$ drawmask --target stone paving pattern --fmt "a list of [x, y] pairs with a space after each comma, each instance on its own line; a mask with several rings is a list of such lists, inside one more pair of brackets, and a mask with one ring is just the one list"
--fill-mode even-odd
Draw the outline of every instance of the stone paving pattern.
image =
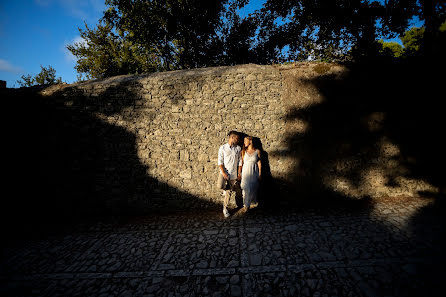
[[431, 211], [436, 206], [432, 200], [411, 198], [394, 201], [379, 202], [370, 207], [352, 210], [342, 208], [319, 210], [314, 208], [273, 210], [258, 208], [247, 214], [237, 213], [225, 220], [218, 209], [130, 218], [125, 221], [105, 221], [81, 224], [43, 237], [11, 242], [3, 249], [0, 270], [1, 296], [239, 296], [440, 296], [445, 289], [443, 268], [445, 224], [441, 212]]

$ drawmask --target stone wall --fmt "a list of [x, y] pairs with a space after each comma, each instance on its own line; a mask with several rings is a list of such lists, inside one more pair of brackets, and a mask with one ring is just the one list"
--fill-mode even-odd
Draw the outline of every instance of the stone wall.
[[[168, 208], [174, 204], [186, 207], [193, 202], [221, 203], [222, 195], [216, 188], [218, 147], [227, 141], [227, 131], [234, 130], [259, 138], [262, 146], [265, 175], [262, 188], [263, 198], [275, 201], [282, 199], [295, 200], [330, 192], [353, 198], [405, 195], [416, 196], [420, 191], [438, 193], [438, 187], [427, 179], [411, 177], [407, 158], [386, 131], [388, 113], [358, 100], [360, 91], [350, 86], [350, 71], [343, 66], [312, 63], [302, 63], [288, 66], [269, 66], [247, 65], [178, 71], [130, 76], [121, 76], [67, 85], [59, 85], [46, 88], [40, 92], [44, 115], [40, 120], [46, 122], [41, 128], [45, 136], [41, 143], [45, 164], [54, 163], [52, 172], [69, 171], [69, 179], [55, 177], [53, 173], [46, 180], [57, 180], [48, 183], [48, 187], [60, 187], [60, 193], [74, 193], [95, 207], [112, 208], [121, 205], [131, 205], [143, 209], [160, 205]], [[59, 165], [61, 159], [65, 165]]]

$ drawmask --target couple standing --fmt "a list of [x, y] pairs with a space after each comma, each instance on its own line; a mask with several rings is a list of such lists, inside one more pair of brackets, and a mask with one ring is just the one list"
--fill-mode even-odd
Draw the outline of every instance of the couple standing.
[[253, 136], [245, 136], [243, 142], [243, 149], [238, 144], [240, 136], [236, 131], [230, 131], [228, 135], [228, 142], [219, 148], [218, 157], [219, 176], [218, 179], [218, 188], [224, 191], [223, 213], [225, 217], [229, 217], [229, 213], [228, 208], [230, 196], [232, 191], [236, 191], [238, 186], [238, 182], [240, 182], [240, 187], [242, 191], [244, 208], [245, 212], [249, 210], [251, 204], [257, 204], [257, 192], [261, 175], [261, 170], [260, 151], [253, 146]]

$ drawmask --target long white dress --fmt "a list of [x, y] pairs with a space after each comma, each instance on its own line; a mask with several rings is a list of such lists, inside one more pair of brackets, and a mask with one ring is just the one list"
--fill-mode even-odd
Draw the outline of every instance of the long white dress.
[[251, 203], [257, 203], [257, 192], [259, 185], [259, 170], [257, 162], [259, 161], [259, 157], [257, 151], [253, 152], [255, 153], [250, 154], [247, 152], [245, 152], [243, 160], [242, 174], [241, 181], [241, 186], [243, 197], [243, 202], [246, 207], [249, 207]]

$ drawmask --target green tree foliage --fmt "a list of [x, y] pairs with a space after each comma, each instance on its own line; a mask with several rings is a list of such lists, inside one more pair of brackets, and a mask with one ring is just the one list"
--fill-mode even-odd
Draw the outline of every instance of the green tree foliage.
[[25, 75], [22, 75], [20, 80], [17, 80], [17, 83], [22, 87], [27, 87], [35, 85], [34, 78], [29, 74]]
[[446, 52], [446, 20], [436, 28], [437, 29], [432, 30], [429, 37], [426, 36], [427, 28], [425, 27], [413, 27], [409, 30], [404, 33], [400, 38], [404, 46], [404, 51], [405, 57], [414, 57], [427, 56], [434, 59], [444, 59], [444, 52]]
[[373, 55], [377, 53], [380, 47], [376, 40], [380, 38], [391, 38], [400, 33], [406, 28], [410, 19], [416, 12], [416, 1], [387, 1], [383, 2], [358, 0], [306, 0], [298, 1], [276, 0], [268, 0], [266, 6], [269, 14], [273, 15], [273, 18], [281, 18], [287, 20], [278, 31], [290, 32], [287, 42], [290, 46], [294, 58], [299, 60], [311, 57], [318, 59], [336, 60], [344, 58], [346, 54], [351, 54], [356, 57]]
[[150, 72], [154, 71], [160, 63], [159, 58], [148, 50], [142, 45], [134, 43], [125, 36], [119, 35], [114, 32], [112, 25], [102, 22], [97, 25], [95, 29], [90, 29], [85, 23], [85, 30], [78, 28], [83, 41], [72, 45], [68, 45], [67, 48], [72, 54], [78, 58], [75, 68], [79, 74], [85, 74], [87, 79], [108, 77], [123, 74]]
[[[398, 43], [394, 42], [385, 42], [382, 40], [379, 41], [382, 47], [380, 50], [380, 52], [383, 56], [395, 58], [408, 58], [419, 57], [424, 54], [426, 44], [424, 43], [425, 39], [425, 27], [412, 27], [401, 35], [400, 39], [403, 46]], [[446, 49], [445, 43], [446, 39], [446, 21], [444, 21], [435, 32], [436, 39], [433, 50], [437, 53], [435, 57], [437, 59], [443, 59], [443, 54]]]
[[[78, 58], [76, 66], [78, 73], [87, 78], [97, 78], [115, 75], [247, 63], [264, 64], [296, 60], [314, 59], [326, 61], [373, 59], [381, 56], [402, 57], [411, 51], [430, 56], [433, 52], [440, 53], [438, 45], [443, 38], [438, 29], [445, 19], [445, 0], [388, 0], [384, 1], [368, 0], [267, 0], [263, 8], [245, 17], [239, 16], [239, 9], [247, 4], [249, 0], [221, 0], [213, 1], [191, 0], [105, 0], [108, 7], [98, 25], [92, 29], [87, 26], [79, 30], [84, 42], [69, 45], [68, 49]], [[394, 43], [386, 43], [378, 40], [395, 38], [403, 34], [414, 16], [425, 22], [425, 31], [407, 33], [405, 49]]]
[[239, 3], [233, 2], [228, 5], [227, 10], [224, 15], [225, 21], [221, 31], [222, 53], [220, 54], [222, 58], [219, 64], [227, 65], [231, 65], [249, 63], [255, 61], [255, 56], [252, 49], [257, 27], [257, 19], [254, 15], [243, 19], [238, 15], [237, 10], [239, 7]]
[[106, 2], [110, 7], [104, 15], [104, 20], [115, 27], [117, 31], [132, 43], [141, 45], [160, 59], [158, 69], [165, 70], [211, 66], [219, 64], [219, 58], [221, 54], [222, 42], [218, 34], [223, 26], [222, 17], [227, 0], [215, 1], [181, 0], [148, 1], [140, 0], [107, 0]]
[[379, 53], [383, 56], [391, 58], [398, 58], [402, 57], [404, 53], [404, 49], [403, 48], [399, 43], [395, 42], [384, 42], [382, 39], [378, 41], [381, 46]]
[[406, 56], [412, 56], [417, 54], [420, 50], [420, 48], [423, 42], [425, 29], [424, 27], [412, 27], [411, 29], [405, 32], [403, 36], [400, 37], [404, 47], [404, 51]]
[[30, 74], [26, 75], [22, 75], [20, 80], [17, 80], [17, 83], [22, 87], [27, 87], [37, 85], [42, 85], [53, 84], [62, 83], [62, 78], [60, 77], [56, 78], [56, 71], [52, 66], [44, 67], [40, 64], [41, 70], [36, 76], [32, 77]]
[[[72, 44], [67, 47], [78, 59], [75, 69], [88, 78], [100, 78], [120, 74], [124, 74], [159, 71], [221, 65], [230, 60], [227, 56], [233, 54], [230, 32], [240, 40], [243, 40], [235, 33], [240, 33], [245, 37], [245, 23], [241, 24], [242, 30], [225, 29], [224, 17], [230, 5], [228, 0], [214, 1], [182, 0], [147, 1], [141, 0], [107, 0], [105, 4], [109, 6], [99, 24], [92, 30], [85, 23], [85, 29], [78, 28], [84, 42]], [[234, 9], [243, 5], [248, 1], [242, 0], [232, 0], [231, 4]]]
[[[357, 59], [365, 58], [369, 59], [381, 54], [382, 46], [377, 40], [394, 38], [404, 33], [412, 17], [417, 17], [426, 23], [426, 31], [434, 32], [445, 19], [446, 0], [393, 0], [383, 1], [361, 0], [303, 0], [299, 1], [279, 0], [267, 0], [264, 19], [286, 20], [283, 24], [275, 25], [274, 31], [291, 33], [283, 35], [289, 39], [285, 43], [290, 46], [292, 58], [299, 60], [311, 57], [318, 59], [334, 60], [343, 59], [347, 55]], [[423, 42], [426, 48], [430, 47], [435, 38], [427, 38], [425, 34]]]

